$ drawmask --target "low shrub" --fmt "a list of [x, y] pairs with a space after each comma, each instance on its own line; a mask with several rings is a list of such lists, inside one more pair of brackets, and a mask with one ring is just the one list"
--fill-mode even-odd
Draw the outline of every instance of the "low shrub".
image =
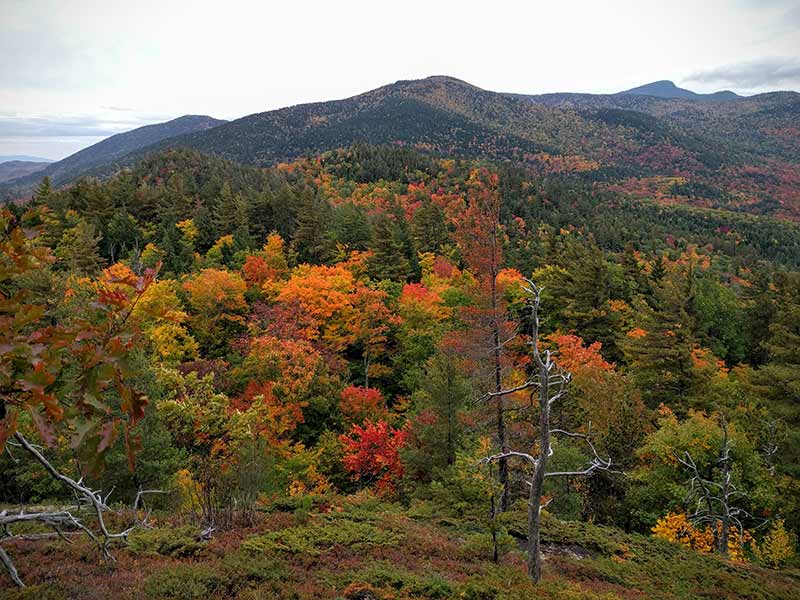
[[[491, 533], [477, 533], [468, 535], [464, 543], [460, 549], [460, 553], [463, 558], [482, 560], [492, 560], [494, 555], [494, 542]], [[513, 550], [517, 547], [517, 543], [515, 539], [506, 532], [501, 530], [497, 534], [497, 542], [498, 556], [502, 556]]]
[[315, 556], [328, 552], [337, 546], [344, 546], [358, 549], [369, 546], [382, 546], [396, 544], [402, 538], [399, 534], [366, 522], [359, 522], [343, 518], [328, 519], [324, 518], [317, 518], [315, 523], [267, 533], [249, 538], [242, 544], [243, 548], [251, 552], [268, 553], [276, 551]]
[[231, 588], [244, 587], [250, 584], [263, 584], [267, 582], [280, 582], [287, 579], [288, 574], [285, 566], [274, 559], [263, 555], [255, 555], [241, 551], [237, 551], [227, 554], [222, 561], [222, 570]]
[[182, 564], [158, 570], [146, 580], [145, 589], [148, 598], [168, 600], [188, 600], [212, 598], [225, 592], [225, 582], [223, 577], [208, 565], [200, 564]]
[[36, 585], [28, 587], [10, 590], [4, 592], [0, 591], [0, 599], [5, 600], [66, 600], [69, 596], [61, 589], [53, 585]]
[[432, 600], [442, 600], [454, 597], [453, 585], [445, 578], [435, 573], [418, 574], [384, 561], [379, 561], [349, 575], [350, 582], [346, 589], [359, 590], [361, 585], [366, 591], [364, 593], [372, 593], [377, 599], [388, 598], [422, 598]]
[[207, 544], [197, 540], [195, 529], [187, 527], [173, 529], [163, 528], [150, 530], [146, 529], [138, 529], [131, 532], [128, 539], [130, 552], [141, 555], [156, 555], [174, 557], [194, 557], [204, 550]]

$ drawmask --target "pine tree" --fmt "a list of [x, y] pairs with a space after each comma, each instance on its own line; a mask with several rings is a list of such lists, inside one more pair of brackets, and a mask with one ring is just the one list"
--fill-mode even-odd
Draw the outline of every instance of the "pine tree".
[[45, 176], [35, 190], [33, 196], [33, 202], [37, 205], [47, 205], [50, 198], [53, 192], [51, 182], [49, 176]]
[[778, 291], [777, 305], [774, 317], [768, 328], [769, 336], [762, 344], [767, 353], [768, 363], [759, 370], [759, 380], [770, 389], [769, 395], [791, 423], [800, 425], [800, 273], [781, 273], [775, 278]]
[[96, 273], [106, 264], [99, 251], [99, 244], [102, 237], [97, 234], [95, 226], [81, 218], [76, 225], [64, 232], [54, 252], [55, 256], [59, 259], [64, 267], [72, 272], [83, 275], [91, 275]]
[[662, 403], [678, 409], [688, 408], [686, 404], [693, 380], [692, 367], [692, 352], [694, 345], [690, 307], [692, 295], [687, 289], [689, 280], [682, 273], [674, 272], [662, 278], [662, 284], [655, 290], [654, 307], [641, 298], [634, 302], [635, 328], [628, 333], [622, 345], [628, 366], [647, 406], [655, 409]]
[[333, 224], [333, 234], [336, 241], [344, 246], [349, 250], [366, 250], [369, 246], [372, 234], [368, 220], [364, 209], [351, 202], [346, 202], [335, 209]]
[[430, 201], [427, 201], [415, 211], [411, 223], [411, 235], [418, 251], [436, 253], [440, 252], [441, 247], [448, 243], [449, 235], [444, 211], [437, 205]]
[[330, 256], [331, 242], [326, 236], [327, 225], [330, 221], [331, 211], [328, 201], [323, 197], [315, 194], [310, 188], [302, 193], [297, 214], [297, 228], [292, 242], [292, 246], [297, 255], [299, 262], [318, 264], [324, 263]]
[[460, 372], [455, 357], [443, 354], [437, 354], [428, 361], [423, 386], [414, 396], [416, 407], [420, 412], [419, 425], [415, 433], [417, 441], [417, 469], [421, 468], [428, 476], [435, 475], [435, 471], [443, 469], [455, 463], [457, 451], [461, 449], [464, 427], [460, 419], [460, 415], [472, 393], [468, 379]]
[[376, 219], [373, 229], [373, 237], [371, 248], [373, 254], [369, 263], [370, 273], [375, 279], [382, 280], [404, 281], [408, 278], [410, 267], [406, 254], [406, 247], [401, 238], [400, 232], [394, 220], [386, 214], [382, 214]]
[[610, 270], [603, 253], [591, 239], [587, 242], [571, 238], [555, 261], [562, 268], [549, 271], [544, 286], [547, 291], [547, 298], [557, 299], [558, 311], [552, 310], [547, 307], [552, 317], [549, 327], [578, 334], [589, 343], [602, 342], [604, 356], [611, 360], [618, 360], [622, 357], [616, 341], [616, 329], [609, 303], [612, 285]]

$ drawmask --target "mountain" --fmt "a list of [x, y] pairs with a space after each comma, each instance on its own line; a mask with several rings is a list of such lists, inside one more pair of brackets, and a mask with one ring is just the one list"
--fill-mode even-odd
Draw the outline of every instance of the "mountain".
[[[360, 143], [407, 145], [437, 155], [515, 161], [545, 175], [574, 176], [621, 195], [708, 207], [717, 207], [800, 220], [800, 137], [797, 126], [800, 115], [800, 93], [773, 92], [722, 103], [695, 98], [666, 98], [634, 94], [553, 94], [534, 96], [494, 93], [451, 77], [437, 76], [419, 80], [400, 81], [347, 99], [300, 105], [247, 116], [210, 129], [163, 140], [121, 159], [120, 164], [134, 164], [150, 152], [183, 146], [239, 162], [265, 166]], [[97, 174], [114, 172], [110, 168]]]
[[651, 96], [661, 98], [724, 101], [742, 98], [737, 94], [728, 90], [707, 94], [701, 94], [677, 86], [671, 81], [663, 80], [654, 82], [627, 90], [618, 93], [621, 95], [628, 95]]
[[16, 161], [31, 162], [46, 163], [50, 163], [55, 162], [51, 159], [26, 155], [0, 155], [0, 164], [7, 162]]
[[267, 166], [364, 142], [412, 147], [439, 156], [477, 158], [518, 163], [541, 175], [577, 178], [603, 190], [626, 197], [763, 214], [800, 221], [800, 93], [778, 92], [740, 98], [731, 102], [712, 102], [696, 97], [668, 98], [630, 93], [603, 95], [581, 94], [518, 95], [488, 91], [452, 77], [436, 76], [419, 80], [401, 81], [346, 99], [299, 105], [261, 113], [171, 137], [162, 131], [160, 139], [149, 145], [140, 140], [137, 148], [125, 155], [122, 147], [110, 154], [93, 151], [95, 160], [79, 167], [63, 164], [81, 158], [81, 153], [50, 166], [42, 174], [58, 173], [60, 183], [81, 172], [104, 177], [142, 160], [148, 154], [171, 148], [186, 147], [245, 164]]
[[183, 145], [244, 163], [267, 165], [350, 145], [356, 142], [405, 144], [420, 147], [435, 153], [503, 158], [550, 148], [556, 141], [557, 128], [548, 127], [555, 119], [555, 111], [484, 90], [450, 77], [437, 76], [421, 80], [401, 81], [347, 99], [300, 105], [243, 117], [210, 130], [166, 140], [135, 153], [132, 160], [149, 151]]
[[225, 122], [208, 116], [186, 115], [166, 122], [144, 126], [130, 131], [114, 135], [50, 165], [36, 173], [7, 182], [7, 184], [21, 190], [29, 189], [45, 176], [49, 177], [54, 185], [68, 183], [98, 167], [108, 167], [138, 149], [149, 146], [164, 139], [213, 128]]
[[0, 162], [0, 183], [5, 182], [29, 175], [41, 171], [47, 167], [50, 163], [44, 162], [25, 161], [19, 160], [9, 160], [11, 161]]

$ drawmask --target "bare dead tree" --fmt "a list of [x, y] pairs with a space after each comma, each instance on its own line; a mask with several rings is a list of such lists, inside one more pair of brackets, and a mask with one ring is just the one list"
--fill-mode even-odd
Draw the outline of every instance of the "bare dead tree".
[[[76, 480], [60, 472], [45, 458], [40, 448], [28, 441], [20, 432], [15, 433], [16, 445], [24, 450], [38, 461], [50, 475], [62, 483], [75, 494], [76, 506], [65, 509], [39, 511], [28, 513], [23, 508], [11, 513], [7, 510], [0, 512], [0, 543], [23, 539], [43, 539], [57, 537], [68, 543], [72, 543], [72, 536], [85, 535], [95, 544], [104, 560], [115, 561], [109, 547], [115, 540], [126, 542], [128, 536], [136, 527], [147, 526], [149, 510], [142, 519], [137, 515], [143, 504], [144, 497], [149, 494], [164, 493], [160, 490], [139, 490], [133, 505], [133, 524], [120, 532], [110, 532], [104, 516], [114, 512], [107, 504], [113, 490], [104, 496], [100, 491], [93, 490], [83, 484], [83, 478]], [[14, 583], [20, 587], [25, 587], [13, 562], [3, 547], [0, 545], [0, 561]], [[53, 530], [49, 533], [25, 534], [13, 534], [11, 526], [25, 523], [40, 523]], [[92, 526], [88, 526], [80, 514], [88, 511], [94, 519]]]
[[723, 556], [728, 556], [730, 530], [735, 527], [742, 541], [744, 534], [744, 526], [741, 519], [752, 519], [752, 514], [736, 505], [737, 501], [747, 497], [746, 493], [738, 489], [732, 480], [732, 443], [729, 436], [727, 422], [724, 416], [720, 416], [720, 425], [723, 435], [719, 453], [715, 464], [719, 474], [718, 478], [714, 477], [713, 472], [709, 475], [704, 475], [689, 451], [685, 451], [682, 455], [675, 455], [676, 460], [690, 472], [688, 503], [695, 503], [695, 510], [687, 516], [695, 524], [709, 525], [712, 531], [716, 551]]
[[[543, 356], [539, 349], [539, 311], [542, 288], [526, 278], [522, 290], [529, 296], [531, 328], [529, 343], [533, 360], [534, 371], [529, 379], [521, 385], [508, 389], [489, 393], [488, 397], [503, 396], [530, 389], [538, 398], [539, 424], [535, 447], [539, 447], [538, 455], [503, 449], [500, 453], [484, 458], [485, 463], [512, 459], [520, 461], [531, 469], [529, 479], [526, 483], [529, 487], [528, 506], [528, 573], [535, 583], [541, 579], [541, 561], [540, 538], [542, 502], [545, 477], [558, 477], [588, 476], [597, 470], [610, 470], [611, 462], [600, 457], [591, 439], [590, 425], [586, 433], [570, 432], [550, 427], [550, 408], [567, 394], [572, 375], [558, 366], [548, 349]], [[553, 453], [551, 435], [561, 435], [584, 441], [591, 453], [591, 459], [584, 469], [573, 471], [548, 471], [548, 462]]]

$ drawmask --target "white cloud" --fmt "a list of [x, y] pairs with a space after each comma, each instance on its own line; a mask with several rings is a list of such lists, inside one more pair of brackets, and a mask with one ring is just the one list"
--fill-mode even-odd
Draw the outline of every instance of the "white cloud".
[[720, 86], [751, 90], [768, 89], [800, 89], [800, 57], [776, 57], [754, 61], [725, 65], [699, 71], [689, 76], [686, 80], [706, 83]]
[[[1, 0], [3, 16], [0, 22], [0, 111], [7, 113], [93, 115], [99, 124], [111, 120], [111, 112], [142, 124], [152, 115], [206, 114], [227, 119], [294, 104], [345, 97], [400, 79], [446, 73], [487, 89], [531, 93], [559, 91], [615, 92], [658, 79], [680, 80], [718, 65], [752, 63], [770, 56], [797, 56], [800, 43], [797, 27], [786, 29], [787, 18], [800, 4], [797, 0], [695, 0], [533, 1], [407, 0], [400, 2], [306, 0], [302, 2], [266, 2], [195, 0], [192, 4], [170, 0]], [[137, 107], [129, 112], [112, 107]]]

